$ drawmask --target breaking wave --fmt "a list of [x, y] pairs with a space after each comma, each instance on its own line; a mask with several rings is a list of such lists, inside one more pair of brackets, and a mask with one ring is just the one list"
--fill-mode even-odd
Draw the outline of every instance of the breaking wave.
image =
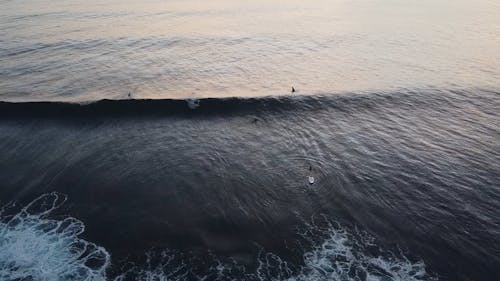
[[403, 90], [395, 92], [384, 92], [329, 94], [282, 96], [273, 96], [246, 98], [236, 97], [227, 98], [175, 99], [125, 99], [119, 100], [107, 99], [78, 103], [54, 101], [12, 102], [0, 101], [0, 116], [7, 117], [12, 116], [37, 117], [41, 116], [54, 117], [66, 117], [83, 116], [87, 117], [106, 116], [158, 115], [195, 114], [209, 115], [226, 114], [240, 114], [260, 112], [266, 113], [270, 112], [295, 110], [308, 110], [335, 109], [347, 112], [373, 108], [382, 108], [398, 106], [402, 109], [411, 109], [417, 106], [434, 107], [467, 102], [471, 95], [480, 100], [489, 99], [498, 100], [499, 89], [416, 89], [414, 90]]
[[16, 209], [15, 203], [4, 206], [0, 214], [0, 280], [85, 280], [89, 281], [106, 280], [142, 280], [146, 281], [167, 280], [286, 280], [290, 281], [307, 280], [351, 280], [355, 281], [422, 280], [437, 280], [427, 274], [424, 262], [411, 260], [404, 255], [402, 251], [396, 252], [387, 251], [377, 246], [375, 239], [366, 233], [355, 229], [351, 231], [325, 218], [323, 224], [309, 223], [298, 235], [304, 248], [302, 265], [294, 265], [282, 259], [278, 255], [261, 250], [256, 258], [256, 267], [250, 271], [232, 259], [222, 258], [210, 253], [211, 263], [201, 271], [196, 255], [168, 250], [148, 251], [143, 265], [135, 265], [117, 276], [111, 276], [107, 272], [111, 265], [111, 256], [106, 249], [79, 237], [85, 230], [84, 222], [72, 217], [57, 218], [55, 212], [68, 199], [63, 194], [51, 193], [42, 195], [18, 211], [12, 212]]
[[35, 280], [39, 281], [68, 280], [105, 280], [106, 270], [110, 264], [110, 255], [105, 249], [79, 237], [84, 231], [85, 227], [82, 221], [72, 217], [67, 217], [59, 219], [50, 218], [51, 214], [66, 201], [66, 196], [56, 193], [42, 195], [20, 210], [17, 214], [9, 215], [8, 213], [15, 205], [10, 205], [3, 208], [0, 214], [0, 280]]
[[328, 223], [326, 228], [309, 225], [308, 230], [301, 234], [303, 241], [308, 241], [313, 244], [304, 247], [309, 249], [304, 252], [302, 265], [293, 265], [275, 254], [261, 250], [257, 257], [257, 267], [251, 271], [230, 259], [222, 260], [217, 257], [213, 257], [214, 261], [207, 271], [202, 273], [195, 271], [192, 265], [197, 263], [195, 258], [186, 256], [182, 253], [177, 253], [170, 251], [162, 251], [158, 254], [148, 253], [145, 266], [138, 268], [120, 276], [119, 280], [145, 280], [149, 281], [160, 280], [251, 280], [262, 281], [266, 280], [307, 281], [333, 280], [352, 281], [392, 281], [403, 280], [408, 281], [439, 280], [427, 273], [425, 263], [420, 260], [411, 260], [405, 256], [401, 250], [394, 252], [384, 250], [377, 245], [375, 239], [366, 233], [356, 230], [351, 233], [339, 225]]
[[[351, 232], [339, 225], [328, 222], [326, 228], [309, 227], [309, 231], [303, 234], [304, 239], [310, 240], [313, 245], [313, 249], [304, 254], [304, 265], [301, 269], [299, 274], [286, 280], [368, 280], [372, 281], [397, 280], [437, 280], [428, 275], [423, 261], [412, 261], [400, 250], [396, 252], [387, 251], [377, 246], [375, 239], [368, 234], [356, 229]], [[320, 242], [316, 240], [317, 236], [322, 237]], [[314, 234], [318, 232], [322, 233], [320, 235]]]

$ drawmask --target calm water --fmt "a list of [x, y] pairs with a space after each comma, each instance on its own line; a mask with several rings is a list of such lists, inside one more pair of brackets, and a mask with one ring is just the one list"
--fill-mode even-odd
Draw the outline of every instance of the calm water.
[[[493, 1], [251, 1], [18, 1], [0, 1], [0, 280], [80, 281], [251, 280], [428, 281], [497, 281], [500, 271], [500, 4]], [[291, 85], [299, 91], [290, 96]]]
[[126, 98], [129, 92], [136, 98], [164, 98], [279, 95], [288, 93], [292, 85], [303, 94], [329, 93], [342, 91], [381, 90], [434, 86], [443, 87], [497, 86], [500, 75], [500, 7], [499, 1], [439, 0], [410, 1], [388, 0], [362, 1], [298, 1], [240, 1], [148, 0], [144, 1], [116, 0], [98, 1], [66, 0], [0, 1], [0, 100], [93, 100], [105, 98]]

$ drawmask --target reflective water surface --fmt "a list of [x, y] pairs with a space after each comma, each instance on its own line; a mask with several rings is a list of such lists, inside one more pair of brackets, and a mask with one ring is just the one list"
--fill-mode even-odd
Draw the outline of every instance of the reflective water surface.
[[495, 85], [500, 76], [500, 7], [498, 1], [438, 0], [411, 1], [383, 0], [362, 1], [330, 0], [304, 1], [265, 0], [247, 1], [148, 0], [142, 1], [121, 0], [99, 1], [66, 0], [8, 1], [2, 0], [0, 12], [0, 100], [94, 100], [104, 98], [127, 98], [129, 93], [136, 98], [166, 98], [276, 95], [289, 93], [292, 85], [303, 94], [366, 90], [384, 90], [430, 86], [450, 88], [476, 86], [485, 87]]

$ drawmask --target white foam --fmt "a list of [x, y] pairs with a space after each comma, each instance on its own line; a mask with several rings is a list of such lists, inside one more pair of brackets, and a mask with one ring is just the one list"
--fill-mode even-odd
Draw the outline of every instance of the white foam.
[[361, 233], [356, 230], [352, 233], [350, 233], [340, 226], [329, 225], [326, 229], [321, 230], [326, 236], [323, 241], [304, 254], [304, 265], [296, 276], [288, 278], [289, 281], [308, 280], [349, 280], [384, 281], [395, 280], [408, 281], [437, 280], [426, 273], [424, 261], [410, 261], [405, 255], [401, 253], [397, 255], [389, 251], [385, 251], [374, 244], [374, 239], [365, 233]]
[[195, 109], [199, 107], [200, 106], [200, 102], [199, 99], [191, 98], [190, 99], [186, 99], [187, 104], [190, 109]]
[[70, 217], [59, 219], [52, 219], [48, 216], [65, 202], [66, 197], [57, 193], [49, 193], [41, 196], [12, 216], [0, 215], [0, 280], [35, 280], [39, 281], [70, 280], [79, 280], [94, 281], [106, 279], [106, 270], [110, 263], [110, 256], [105, 249], [78, 237], [84, 230], [84, 224], [77, 219]]
[[[148, 254], [145, 265], [130, 269], [114, 279], [116, 281], [131, 280], [156, 281], [179, 280], [260, 280], [315, 281], [319, 280], [380, 281], [408, 281], [437, 280], [426, 273], [424, 261], [412, 261], [401, 253], [395, 254], [377, 246], [373, 237], [355, 230], [348, 230], [328, 222], [323, 228], [312, 224], [300, 235], [308, 245], [303, 257], [303, 265], [299, 267], [290, 265], [274, 253], [266, 253], [262, 250], [257, 259], [258, 266], [254, 272], [248, 272], [235, 261], [221, 260], [213, 256], [213, 266], [206, 272], [194, 272], [197, 263], [194, 258], [187, 255], [176, 256], [172, 251], [164, 250], [153, 258]], [[102, 281], [107, 280], [106, 271], [112, 261], [110, 255], [105, 249], [79, 237], [84, 231], [84, 225], [80, 220], [70, 217], [54, 219], [54, 211], [65, 202], [66, 197], [57, 193], [49, 193], [41, 196], [12, 216], [6, 215], [5, 209], [0, 210], [0, 280], [35, 280], [40, 281], [69, 280]], [[232, 278], [235, 273], [242, 278]]]

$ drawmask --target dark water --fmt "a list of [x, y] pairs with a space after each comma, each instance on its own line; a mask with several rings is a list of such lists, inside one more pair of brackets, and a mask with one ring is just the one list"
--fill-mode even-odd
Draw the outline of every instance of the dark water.
[[[417, 89], [396, 92], [237, 99], [208, 99], [199, 101], [199, 107], [191, 110], [183, 100], [153, 100], [105, 101], [84, 105], [56, 103], [0, 103], [0, 201], [3, 206], [0, 227], [0, 280], [211, 280], [497, 280], [500, 272], [500, 92], [496, 89]], [[308, 175], [315, 178], [315, 184], [308, 184]]]

